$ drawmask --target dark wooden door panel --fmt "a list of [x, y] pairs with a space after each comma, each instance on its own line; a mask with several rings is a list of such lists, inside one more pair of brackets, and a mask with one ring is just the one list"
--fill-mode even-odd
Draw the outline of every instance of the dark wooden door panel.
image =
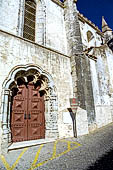
[[37, 86], [36, 90], [33, 85], [34, 84], [29, 84], [28, 89], [29, 89], [28, 102], [28, 107], [30, 118], [29, 116], [28, 123], [28, 136], [29, 140], [34, 139], [40, 139], [45, 137], [45, 132], [44, 134], [45, 128], [44, 111], [44, 99], [45, 98], [41, 97], [40, 98], [39, 89]]
[[12, 115], [11, 122], [12, 138], [13, 142], [20, 141], [28, 140], [27, 139], [27, 119], [25, 119], [25, 115], [27, 112], [27, 90], [25, 86], [20, 86], [16, 96], [14, 97], [12, 107]]
[[12, 138], [13, 142], [21, 141], [30, 140], [40, 139], [45, 137], [45, 127], [44, 108], [44, 97], [40, 97], [39, 91], [39, 87], [35, 89], [33, 84], [32, 83], [28, 83], [30, 84], [26, 87], [25, 85], [20, 86], [17, 95], [13, 98], [12, 113], [11, 124]]

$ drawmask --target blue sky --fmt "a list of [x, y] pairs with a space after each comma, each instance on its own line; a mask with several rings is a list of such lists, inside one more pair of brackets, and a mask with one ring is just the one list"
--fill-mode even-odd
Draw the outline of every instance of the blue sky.
[[101, 29], [102, 17], [103, 15], [105, 19], [111, 29], [113, 30], [113, 0], [78, 0], [77, 3], [77, 8], [80, 12], [81, 13], [94, 23]]

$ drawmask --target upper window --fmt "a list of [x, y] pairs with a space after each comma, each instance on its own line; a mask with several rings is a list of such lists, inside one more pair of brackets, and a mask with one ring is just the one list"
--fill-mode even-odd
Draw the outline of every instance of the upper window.
[[94, 37], [91, 31], [88, 31], [87, 34], [87, 39], [89, 43]]
[[36, 11], [36, 3], [32, 0], [26, 0], [25, 3], [25, 9], [24, 20], [24, 24], [23, 37], [32, 41], [35, 41], [35, 25]]

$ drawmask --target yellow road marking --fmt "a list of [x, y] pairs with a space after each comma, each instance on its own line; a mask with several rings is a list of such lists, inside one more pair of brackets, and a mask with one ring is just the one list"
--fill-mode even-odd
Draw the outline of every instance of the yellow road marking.
[[[63, 140], [57, 140], [59, 141], [55, 141], [53, 148], [53, 153], [51, 158], [49, 158], [49, 159], [37, 164], [36, 163], [39, 156], [39, 154], [41, 150], [42, 146], [41, 149], [40, 147], [37, 153], [33, 163], [30, 169], [27, 170], [34, 170], [36, 168], [41, 166], [49, 161], [61, 156], [74, 149], [82, 145], [76, 142], [74, 142]], [[61, 153], [56, 155], [56, 147], [58, 142], [63, 142], [67, 143], [67, 150], [65, 150], [65, 151]], [[75, 144], [76, 146], [71, 147], [71, 144]]]
[[[52, 157], [51, 157], [47, 160], [44, 161], [37, 164], [36, 164], [38, 160], [39, 155], [43, 146], [43, 144], [41, 145], [40, 146], [35, 156], [35, 158], [32, 164], [30, 169], [27, 170], [32, 170], [36, 169], [36, 168], [41, 166], [51, 160], [55, 160], [54, 159], [63, 155], [76, 148], [82, 145], [76, 142], [73, 142], [65, 140], [58, 140], [56, 141], [55, 142], [53, 148], [53, 150]], [[4, 156], [2, 154], [0, 157], [6, 169], [7, 170], [14, 170], [14, 169], [18, 163], [20, 159], [27, 150], [29, 148], [25, 148], [18, 157], [14, 164], [10, 167], [10, 166], [7, 162]], [[63, 152], [59, 153], [61, 154], [56, 154], [56, 149], [58, 141], [59, 142], [63, 142], [67, 143], [67, 149]], [[75, 144], [75, 146], [71, 147], [71, 144]]]
[[52, 158], [55, 158], [56, 154], [56, 146], [58, 142], [59, 141], [55, 141], [54, 145], [53, 150]]
[[35, 158], [32, 164], [33, 168], [35, 166], [39, 156], [41, 150], [43, 146], [43, 143], [38, 150], [36, 154]]
[[18, 157], [14, 164], [10, 167], [10, 166], [7, 162], [4, 156], [2, 154], [0, 157], [4, 165], [7, 170], [14, 170], [14, 169], [18, 163], [20, 159], [27, 150], [29, 148], [25, 148]]

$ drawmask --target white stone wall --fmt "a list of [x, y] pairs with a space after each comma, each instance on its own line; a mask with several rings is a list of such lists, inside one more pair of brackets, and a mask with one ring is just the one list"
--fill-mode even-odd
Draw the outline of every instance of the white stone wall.
[[14, 34], [17, 34], [18, 25], [18, 21], [19, 5], [19, 0], [2, 0], [0, 3], [0, 29], [10, 32]]
[[110, 105], [109, 96], [109, 79], [110, 81], [108, 66], [106, 53], [105, 55], [105, 49], [101, 49], [101, 47], [99, 51], [98, 49], [96, 53], [97, 57], [97, 72], [99, 84], [100, 90], [101, 103], [104, 105]]
[[[45, 0], [39, 1], [37, 0], [36, 3], [36, 32], [35, 39], [36, 43], [50, 47], [65, 54], [67, 53], [67, 49], [66, 36], [64, 18], [64, 9], [55, 3], [50, 0]], [[25, 0], [8, 0], [6, 1], [1, 1], [0, 10], [0, 29], [14, 34], [16, 35], [23, 36], [24, 13]]]
[[[98, 128], [104, 126], [109, 123], [113, 121], [113, 54], [109, 48], [105, 45], [102, 46], [102, 41], [103, 37], [97, 33], [96, 29], [95, 29], [87, 23], [85, 21], [83, 22], [80, 20], [79, 19], [81, 33], [82, 41], [84, 49], [84, 50], [89, 48], [92, 47], [99, 47], [93, 49], [93, 56], [97, 57], [97, 61], [90, 59], [90, 66], [92, 82], [93, 92], [94, 101], [96, 117], [95, 128]], [[93, 34], [93, 38], [88, 42], [87, 33], [89, 31]]]
[[108, 48], [107, 47], [105, 51], [107, 58], [108, 67], [109, 75], [109, 87], [110, 101], [111, 108], [112, 120], [113, 122], [113, 52]]
[[[90, 60], [91, 72], [92, 81], [93, 89], [94, 101], [95, 105], [96, 119], [96, 123], [98, 128], [104, 126], [109, 123], [112, 122], [112, 110], [110, 94], [110, 80], [111, 82], [110, 73], [112, 71], [107, 68], [113, 67], [113, 63], [111, 62], [110, 64], [107, 60], [108, 55], [105, 54], [105, 48], [99, 48], [101, 49], [96, 49], [95, 54], [97, 57], [97, 62]], [[109, 50], [110, 49], [106, 48], [107, 52], [109, 52]]]
[[55, 3], [50, 0], [46, 0], [46, 45], [47, 47], [51, 47], [65, 54], [67, 54], [67, 48], [65, 27], [64, 18], [64, 9], [59, 6]]
[[87, 111], [79, 107], [77, 108], [76, 117], [76, 125], [77, 137], [80, 136], [84, 135], [89, 133], [88, 126], [88, 120], [87, 115]]
[[[99, 47], [93, 50], [93, 55], [97, 57], [97, 62], [93, 61], [95, 60], [90, 59], [90, 65], [92, 81], [93, 91], [94, 100], [96, 117], [96, 123], [98, 128], [104, 126], [112, 121], [113, 121], [113, 54], [109, 48], [108, 49], [107, 45], [102, 46], [101, 44], [102, 42], [101, 37], [97, 32], [96, 30], [86, 23], [79, 20], [81, 33], [84, 50], [91, 47]], [[94, 37], [91, 41], [88, 42], [87, 35], [87, 31], [91, 31]]]
[[108, 48], [106, 48], [105, 52], [106, 54], [108, 66], [109, 75], [110, 79], [109, 78], [110, 83], [109, 81], [110, 85], [110, 93], [113, 93], [113, 52]]
[[[86, 48], [90, 48], [91, 46], [96, 47], [100, 46], [102, 42], [101, 39], [101, 37], [94, 28], [89, 25], [85, 22], [83, 24], [83, 22], [79, 20], [81, 33], [82, 41], [84, 46], [84, 50]], [[90, 42], [88, 42], [87, 37], [87, 32], [90, 31], [91, 31], [94, 37]]]
[[67, 54], [67, 46], [66, 33], [65, 29], [64, 14], [64, 9], [55, 3], [50, 0], [41, 1], [37, 1], [36, 19], [36, 43], [38, 43], [54, 49], [63, 53], [63, 54]]
[[90, 67], [91, 71], [92, 83], [93, 89], [94, 103], [96, 105], [100, 105], [101, 103], [100, 95], [99, 90], [99, 85], [97, 72], [96, 67], [96, 61], [95, 61], [91, 59], [90, 60]]
[[38, 1], [36, 7], [36, 27], [35, 38], [35, 42], [42, 45], [46, 45], [46, 7], [45, 3], [43, 3], [40, 1]]
[[[19, 38], [17, 38], [11, 35], [5, 34], [7, 33], [0, 32], [0, 95], [2, 91], [2, 86], [3, 82], [7, 77], [9, 73], [15, 66], [19, 65], [32, 64], [30, 63], [35, 64], [42, 68], [44, 70], [48, 72], [52, 77], [54, 81], [57, 90], [58, 96], [58, 114], [59, 128], [59, 132], [61, 131], [64, 126], [65, 128], [66, 126], [68, 130], [64, 130], [60, 136], [72, 136], [73, 130], [73, 129], [69, 127], [69, 130], [68, 127], [68, 123], [66, 124], [63, 123], [63, 119], [61, 119], [61, 118], [63, 114], [64, 110], [70, 107], [69, 98], [72, 98], [73, 91], [72, 88], [71, 71], [70, 62], [70, 58], [52, 51], [44, 48], [45, 47], [40, 47], [37, 45], [30, 43]], [[72, 128], [72, 124], [71, 122], [71, 126]]]

